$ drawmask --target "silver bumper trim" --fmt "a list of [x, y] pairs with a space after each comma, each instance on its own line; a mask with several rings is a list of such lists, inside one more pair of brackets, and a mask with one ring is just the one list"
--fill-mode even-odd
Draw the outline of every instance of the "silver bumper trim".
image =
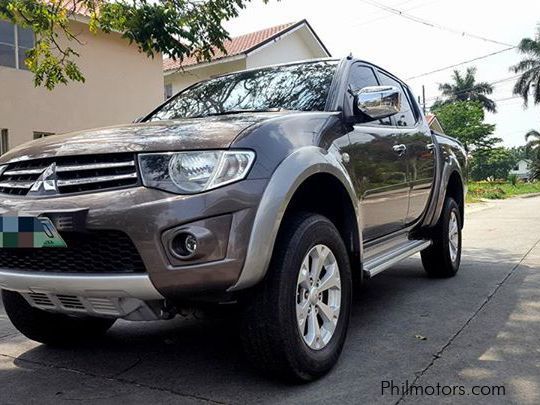
[[44, 273], [0, 270], [0, 288], [25, 293], [64, 294], [85, 297], [125, 297], [137, 298], [141, 300], [156, 300], [163, 299], [162, 295], [158, 292], [151, 282], [147, 274], [128, 275], [76, 274]]

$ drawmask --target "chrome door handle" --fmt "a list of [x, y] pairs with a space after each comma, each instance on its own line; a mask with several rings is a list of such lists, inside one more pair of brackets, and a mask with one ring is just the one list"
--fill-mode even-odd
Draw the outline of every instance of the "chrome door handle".
[[406, 145], [403, 144], [393, 145], [393, 151], [400, 155], [401, 156], [405, 153], [407, 149]]

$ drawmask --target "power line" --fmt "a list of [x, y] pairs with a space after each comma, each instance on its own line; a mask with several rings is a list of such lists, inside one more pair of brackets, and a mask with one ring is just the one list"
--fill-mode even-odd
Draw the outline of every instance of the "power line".
[[[512, 76], [500, 79], [490, 82], [486, 83], [493, 86], [512, 80], [516, 79], [521, 76], [519, 75], [516, 75]], [[453, 95], [458, 95], [463, 94], [475, 89], [477, 85], [471, 87], [458, 91], [460, 92], [453, 93]], [[440, 97], [436, 96], [438, 97], [431, 97], [426, 99], [426, 101], [430, 101], [438, 99]]]
[[[351, 25], [351, 27], [355, 27], [367, 25], [371, 24], [371, 23], [390, 18], [394, 17], [396, 16], [379, 16], [381, 17], [377, 17], [363, 21], [357, 22], [355, 24]], [[409, 11], [413, 10], [442, 1], [443, 0], [431, 0], [433, 1], [428, 1], [408, 8], [403, 11]], [[400, 6], [410, 2], [411, 1], [405, 1], [407, 2], [397, 4], [396, 6]]]
[[499, 99], [492, 100], [495, 102], [502, 102], [511, 100], [521, 98], [523, 97], [519, 95], [515, 95], [517, 96], [513, 96]]
[[[492, 100], [493, 102], [498, 103], [514, 100], [521, 98], [521, 96], [517, 95], [516, 96], [512, 96], [504, 98], [496, 99]], [[430, 112], [432, 107], [427, 107], [426, 105], [426, 109], [427, 108]]]
[[374, 1], [368, 0], [359, 0], [362, 2], [378, 8], [385, 11], [395, 14], [411, 21], [428, 26], [434, 28], [446, 31], [463, 36], [467, 36], [479, 40], [509, 47], [513, 45], [488, 38], [474, 34], [463, 31], [457, 30], [450, 27], [438, 24], [406, 13], [402, 11]]
[[406, 79], [407, 80], [411, 80], [415, 79], [436, 73], [463, 65], [480, 60], [500, 54], [516, 48], [517, 47], [513, 46], [481, 56], [451, 65], [440, 68], [427, 72], [415, 75]]

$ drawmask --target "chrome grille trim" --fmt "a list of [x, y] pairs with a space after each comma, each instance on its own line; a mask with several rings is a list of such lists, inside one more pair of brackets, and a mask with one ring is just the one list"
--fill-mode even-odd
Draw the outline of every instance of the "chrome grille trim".
[[126, 162], [112, 162], [97, 164], [82, 165], [62, 166], [57, 166], [57, 172], [81, 171], [88, 170], [106, 169], [111, 168], [127, 167], [131, 167], [135, 166], [135, 161], [128, 161]]
[[88, 184], [106, 182], [128, 179], [137, 178], [137, 173], [131, 173], [124, 175], [107, 176], [95, 177], [84, 178], [69, 180], [58, 180], [57, 183], [58, 187], [63, 187], [68, 186]]
[[5, 174], [3, 175], [10, 176], [26, 175], [31, 174], [41, 174], [47, 167], [47, 166], [39, 168], [35, 169], [10, 170], [3, 173]]
[[33, 185], [37, 182], [48, 168], [53, 167], [52, 171], [54, 184], [57, 189], [55, 193], [48, 193], [48, 195], [58, 195], [89, 192], [136, 186], [140, 184], [137, 170], [136, 157], [135, 153], [109, 153], [111, 154], [61, 156], [12, 162], [1, 166], [4, 170], [0, 174], [0, 194], [5, 194], [21, 196], [34, 195]]
[[13, 188], [26, 189], [30, 189], [34, 183], [33, 181], [27, 182], [16, 182], [10, 181], [12, 182], [0, 182], [0, 188]]

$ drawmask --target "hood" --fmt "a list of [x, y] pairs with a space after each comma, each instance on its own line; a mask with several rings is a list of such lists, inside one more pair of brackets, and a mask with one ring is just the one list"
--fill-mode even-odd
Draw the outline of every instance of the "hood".
[[247, 113], [178, 120], [174, 121], [162, 121], [109, 127], [51, 136], [46, 138], [26, 143], [11, 150], [0, 158], [1, 163], [60, 156], [75, 155], [100, 154], [104, 153], [170, 151], [206, 149], [223, 149], [228, 147], [242, 131], [264, 120], [287, 114], [287, 112]]

